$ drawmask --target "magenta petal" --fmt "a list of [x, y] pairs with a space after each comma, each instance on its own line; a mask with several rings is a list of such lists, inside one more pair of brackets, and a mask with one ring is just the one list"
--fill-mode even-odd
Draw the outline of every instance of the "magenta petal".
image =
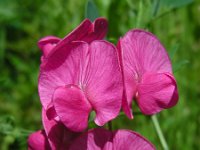
[[90, 32], [88, 32], [88, 35], [87, 35], [80, 40], [82, 40], [89, 43], [95, 40], [101, 40], [106, 36], [108, 28], [108, 23], [106, 19], [104, 18], [98, 18], [93, 22], [95, 23], [91, 24]]
[[76, 28], [59, 42], [55, 48], [51, 53], [50, 55], [55, 51], [58, 49], [60, 49], [64, 45], [71, 42], [76, 41], [83, 41], [89, 43], [95, 40], [100, 40], [104, 38], [106, 36], [108, 28], [108, 23], [106, 19], [104, 18], [97, 18], [93, 23], [88, 19], [86, 19]]
[[42, 50], [44, 57], [48, 57], [47, 56], [49, 53], [56, 45], [61, 39], [57, 37], [53, 36], [49, 36], [45, 37], [39, 40], [38, 45], [41, 50]]
[[53, 97], [53, 101], [57, 114], [61, 120], [64, 125], [71, 130], [77, 132], [82, 131], [87, 128], [88, 124], [88, 118], [91, 111], [91, 106], [84, 94], [78, 87], [72, 85], [70, 86], [57, 88], [55, 92]]
[[44, 108], [46, 109], [51, 105], [53, 93], [57, 87], [64, 86], [70, 84], [79, 84], [79, 79], [81, 76], [80, 74], [82, 73], [87, 61], [86, 57], [88, 54], [88, 47], [87, 43], [79, 42], [71, 42], [73, 43], [66, 44], [62, 47], [53, 53], [53, 55], [49, 55], [47, 60], [45, 64], [40, 68], [40, 72], [38, 88], [41, 102]]
[[155, 147], [148, 141], [143, 137], [137, 133], [133, 132], [134, 131], [125, 130], [109, 131], [102, 128], [95, 128], [97, 129], [93, 129], [85, 133], [74, 141], [71, 146], [70, 149], [71, 150], [155, 150]]
[[47, 137], [44, 131], [45, 130], [40, 130], [36, 132], [35, 132], [30, 135], [29, 134], [28, 143], [28, 150], [51, 150], [50, 147], [49, 143], [48, 142]]
[[123, 88], [122, 81], [121, 73], [118, 60], [116, 48], [111, 44], [105, 41], [95, 41], [90, 44], [90, 58], [88, 64], [88, 66], [83, 78], [83, 85], [87, 97], [96, 113], [95, 123], [100, 126], [104, 125], [107, 122], [111, 120], [116, 117], [119, 113], [121, 107], [122, 93]]
[[73, 140], [78, 136], [79, 136], [79, 133], [76, 133], [69, 130], [60, 122], [58, 122], [52, 119], [53, 120], [49, 120], [46, 115], [46, 112], [43, 108], [42, 113], [42, 118], [43, 124], [46, 134], [48, 138], [49, 144], [50, 142], [51, 148], [53, 150], [55, 150], [59, 149], [59, 150], [63, 149], [67, 149], [70, 145]]
[[163, 109], [169, 108], [175, 105], [178, 101], [178, 94], [176, 82], [174, 78], [171, 74], [167, 73], [147, 73], [143, 75], [141, 83], [138, 86], [138, 97], [137, 101], [139, 106], [141, 110], [144, 114], [151, 115], [159, 112]]
[[[118, 131], [114, 131], [113, 142], [113, 148], [111, 149], [116, 150], [120, 150], [124, 149], [125, 150], [155, 150], [155, 147], [147, 140], [139, 134], [135, 132], [127, 130], [116, 130]], [[110, 149], [105, 149], [108, 150]]]
[[[107, 150], [103, 148], [110, 145], [109, 142], [113, 142], [112, 141], [112, 132], [109, 131], [102, 128], [95, 128], [97, 129], [88, 130], [90, 131], [86, 132], [83, 134], [73, 142], [69, 150]], [[112, 143], [110, 148], [112, 149]]]
[[132, 108], [132, 101], [134, 96], [136, 92], [136, 82], [134, 76], [133, 78], [133, 73], [130, 69], [126, 69], [130, 67], [124, 66], [123, 67], [123, 62], [126, 60], [123, 60], [124, 52], [122, 50], [121, 43], [121, 39], [120, 39], [117, 46], [119, 55], [119, 59], [122, 72], [123, 80], [123, 84], [124, 90], [123, 88], [123, 93], [122, 108], [126, 115], [131, 119], [133, 119]]

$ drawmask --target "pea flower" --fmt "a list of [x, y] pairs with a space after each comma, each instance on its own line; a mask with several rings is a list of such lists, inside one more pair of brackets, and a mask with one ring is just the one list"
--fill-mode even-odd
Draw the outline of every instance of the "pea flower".
[[95, 111], [96, 115], [94, 121], [97, 125], [102, 126], [109, 121], [115, 118], [119, 113], [121, 106], [123, 88], [121, 72], [118, 60], [117, 51], [116, 47], [110, 43], [102, 40], [96, 40], [89, 44], [83, 41], [75, 41], [64, 44], [51, 54], [47, 56], [45, 64], [41, 66], [39, 80], [39, 93], [44, 109], [48, 110], [48, 108], [52, 106], [61, 122], [69, 129], [73, 131], [80, 132], [87, 128], [89, 115], [91, 111]]
[[151, 115], [159, 112], [164, 109], [170, 108], [176, 104], [178, 100], [178, 92], [176, 82], [172, 72], [172, 68], [170, 60], [167, 53], [165, 49], [157, 38], [152, 34], [148, 32], [141, 30], [136, 29], [128, 32], [124, 37], [119, 40], [118, 45], [119, 55], [120, 59], [120, 63], [122, 70], [124, 85], [124, 90], [122, 106], [124, 111], [129, 118], [133, 118], [131, 109], [132, 105], [132, 99], [135, 98], [138, 104], [140, 109], [143, 113], [147, 115]]
[[69, 150], [155, 150], [155, 147], [148, 141], [143, 137], [137, 133], [132, 131], [126, 130], [122, 130], [124, 129], [113, 131], [109, 131], [105, 129], [101, 128], [98, 128], [90, 130], [82, 135], [76, 139], [75, 140], [70, 147]]

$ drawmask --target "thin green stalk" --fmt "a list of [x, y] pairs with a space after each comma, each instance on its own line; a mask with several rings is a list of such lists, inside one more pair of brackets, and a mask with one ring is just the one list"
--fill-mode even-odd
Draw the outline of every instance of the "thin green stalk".
[[161, 129], [156, 115], [152, 115], [151, 118], [154, 126], [157, 134], [160, 140], [162, 146], [164, 150], [169, 150], [167, 143], [164, 137]]
[[138, 28], [141, 27], [141, 23], [143, 12], [143, 2], [144, 1], [140, 0], [139, 5], [139, 11], [137, 17], [136, 27]]

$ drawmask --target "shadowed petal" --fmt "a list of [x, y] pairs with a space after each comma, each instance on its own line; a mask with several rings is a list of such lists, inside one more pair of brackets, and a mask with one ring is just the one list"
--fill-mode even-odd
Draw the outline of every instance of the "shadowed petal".
[[45, 130], [40, 130], [36, 132], [35, 132], [30, 135], [29, 134], [28, 143], [28, 150], [51, 150], [50, 146], [48, 142], [47, 137], [44, 131]]
[[80, 135], [78, 134], [80, 133], [76, 133], [69, 130], [60, 122], [58, 122], [52, 119], [53, 120], [49, 120], [46, 115], [46, 112], [43, 108], [42, 113], [42, 118], [43, 124], [46, 134], [48, 138], [49, 144], [50, 142], [51, 148], [53, 150], [58, 150], [56, 149], [62, 150], [62, 149], [64, 150], [68, 148], [73, 140]]
[[91, 106], [86, 98], [84, 94], [78, 87], [72, 85], [70, 86], [57, 88], [55, 92], [53, 97], [53, 101], [57, 114], [64, 125], [71, 130], [77, 132], [82, 131], [87, 128], [88, 124], [88, 118], [91, 111]]
[[[97, 128], [95, 129], [89, 130], [89, 131], [84, 133], [78, 138], [73, 142], [69, 150], [103, 150], [106, 145], [109, 145], [109, 142], [112, 142], [112, 132], [109, 131], [102, 128]], [[112, 146], [111, 144], [111, 148], [112, 150]]]
[[174, 78], [171, 74], [167, 73], [145, 73], [142, 78], [142, 80], [140, 84], [138, 86], [138, 96], [137, 101], [139, 106], [141, 110], [144, 114], [151, 115], [159, 112], [163, 109], [166, 109], [171, 107], [175, 105], [178, 101], [178, 94], [176, 82]]
[[90, 44], [89, 51], [90, 56], [86, 72], [84, 72], [83, 76], [82, 85], [87, 97], [95, 111], [96, 112], [95, 123], [100, 126], [104, 125], [107, 122], [111, 120], [117, 116], [119, 112], [121, 107], [122, 93], [123, 88], [122, 81], [121, 73], [120, 71], [116, 48], [111, 44], [105, 41], [95, 41]]
[[102, 128], [95, 128], [97, 129], [93, 129], [85, 133], [74, 141], [71, 146], [70, 149], [71, 150], [155, 150], [154, 146], [148, 141], [140, 135], [139, 134], [132, 131], [126, 130], [109, 131]]

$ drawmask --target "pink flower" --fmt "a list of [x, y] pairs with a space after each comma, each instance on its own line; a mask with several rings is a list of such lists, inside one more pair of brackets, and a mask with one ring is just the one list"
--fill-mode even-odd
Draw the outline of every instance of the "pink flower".
[[94, 120], [97, 125], [101, 126], [103, 125], [117, 116], [120, 110], [122, 97], [122, 89], [123, 91], [121, 73], [118, 60], [117, 49], [111, 43], [104, 41], [94, 41], [89, 44], [82, 41], [77, 41], [75, 42], [67, 43], [49, 55], [45, 64], [41, 66], [39, 81], [39, 93], [42, 105], [46, 110], [53, 107], [57, 116], [66, 127], [73, 131], [80, 132], [87, 128], [90, 112], [94, 110], [96, 114], [95, 120]]
[[133, 118], [131, 109], [132, 99], [134, 98], [136, 99], [140, 109], [143, 113], [149, 115], [157, 113], [164, 109], [169, 108], [173, 106], [177, 103], [178, 99], [178, 94], [176, 82], [174, 77], [172, 73], [172, 68], [170, 60], [165, 49], [156, 37], [150, 33], [145, 31], [139, 30], [132, 30], [127, 33], [124, 37], [119, 40], [118, 46], [121, 66], [123, 74], [124, 82], [124, 93], [122, 105], [124, 111], [129, 118]]
[[43, 54], [43, 55], [41, 59], [42, 63], [45, 63], [46, 58], [47, 60], [48, 55], [52, 53], [58, 49], [63, 48], [61, 47], [67, 43], [74, 41], [84, 41], [89, 43], [95, 40], [99, 40], [103, 39], [106, 35], [108, 28], [108, 23], [106, 19], [102, 18], [97, 18], [93, 23], [88, 19], [86, 19], [75, 29], [65, 37], [62, 39], [59, 38], [54, 36], [48, 36], [41, 39], [38, 43], [39, 48], [42, 50]]
[[109, 131], [102, 128], [95, 128], [97, 129], [93, 129], [85, 133], [75, 140], [70, 147], [69, 150], [155, 150], [155, 147], [148, 141], [143, 137], [137, 133], [132, 131], [127, 130], [123, 130]]

